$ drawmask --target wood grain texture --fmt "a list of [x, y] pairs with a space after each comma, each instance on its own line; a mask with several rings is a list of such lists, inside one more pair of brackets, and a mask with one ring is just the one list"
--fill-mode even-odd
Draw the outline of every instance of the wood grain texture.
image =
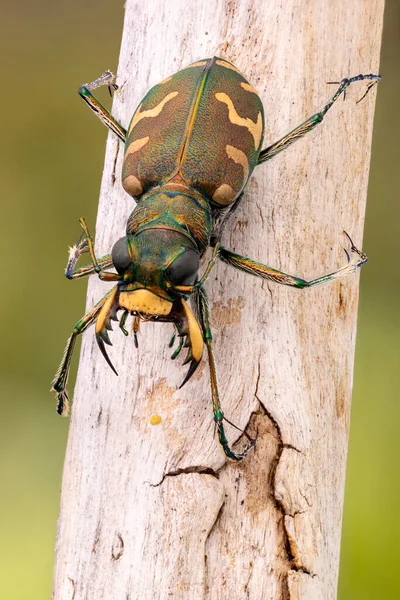
[[[115, 600], [196, 599], [330, 600], [336, 597], [358, 298], [358, 275], [303, 292], [263, 282], [218, 263], [207, 284], [211, 302], [220, 389], [225, 415], [240, 427], [259, 433], [256, 449], [240, 464], [227, 463], [214, 437], [208, 371], [205, 358], [195, 377], [181, 390], [177, 390], [186, 370], [169, 359], [170, 324], [143, 324], [139, 350], [116, 329], [109, 354], [119, 373], [118, 378], [108, 369], [96, 346], [93, 329], [84, 333], [65, 464], [57, 540], [54, 600], [111, 599]], [[239, 68], [258, 91], [265, 105], [267, 146], [322, 107], [333, 90], [326, 82], [358, 74], [378, 71], [384, 1], [297, 0], [263, 2], [251, 0], [207, 2], [128, 0], [117, 81], [121, 88], [114, 98], [113, 114], [126, 128], [132, 113], [149, 87], [193, 61], [215, 55], [225, 57]], [[225, 230], [223, 244], [232, 250], [301, 277], [313, 278], [343, 265], [344, 228], [361, 247], [376, 90], [356, 106], [366, 87], [361, 84], [350, 87], [346, 101], [337, 103], [317, 130], [253, 173], [241, 205]], [[108, 136], [96, 234], [96, 251], [103, 255], [123, 233], [133, 200], [120, 187], [123, 147], [113, 135]], [[107, 285], [91, 277], [88, 296], [89, 307], [105, 293]], [[149, 424], [154, 413], [163, 417], [159, 426]], [[230, 440], [236, 440], [239, 432], [229, 429]], [[88, 73], [89, 80], [101, 73]]]

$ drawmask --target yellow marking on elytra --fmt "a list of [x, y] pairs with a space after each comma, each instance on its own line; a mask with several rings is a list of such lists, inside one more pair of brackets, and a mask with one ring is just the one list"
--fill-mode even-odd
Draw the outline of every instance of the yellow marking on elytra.
[[125, 177], [122, 182], [122, 186], [127, 193], [132, 196], [140, 196], [143, 192], [143, 187], [141, 183], [137, 177], [133, 175], [128, 175], [130, 176]]
[[170, 76], [168, 77], [162, 81], [158, 83], [160, 84], [158, 85], [162, 85], [165, 84], [170, 81], [173, 77], [174, 76]]
[[253, 137], [256, 150], [258, 148], [261, 140], [262, 132], [262, 119], [261, 112], [258, 112], [257, 118], [257, 122], [253, 122], [249, 117], [244, 118], [239, 116], [230, 97], [225, 93], [219, 92], [215, 94], [217, 100], [226, 104], [228, 108], [228, 116], [231, 123], [241, 126], [246, 127]]
[[191, 68], [195, 67], [204, 66], [207, 64], [207, 61], [199, 61], [192, 64], [185, 68]]
[[132, 120], [129, 130], [128, 135], [129, 135], [138, 122], [145, 118], [153, 118], [159, 115], [163, 109], [166, 103], [167, 103], [179, 94], [177, 91], [170, 93], [166, 96], [163, 99], [157, 106], [152, 109], [141, 111], [142, 103], [138, 108]]
[[257, 95], [258, 95], [256, 90], [251, 84], [243, 82], [241, 82], [241, 86], [244, 90], [249, 92], [254, 93]]
[[129, 145], [125, 153], [124, 160], [129, 155], [134, 153], [138, 151], [149, 142], [149, 136], [146, 136], [146, 137], [135, 140]]
[[248, 160], [244, 152], [230, 145], [226, 145], [226, 152], [229, 158], [231, 158], [236, 164], [240, 164], [243, 168], [243, 187], [246, 182], [248, 178], [249, 174], [249, 165]]
[[233, 188], [228, 184], [221, 184], [215, 191], [212, 198], [217, 204], [223, 205], [227, 205], [231, 204], [235, 196], [235, 192]]
[[156, 414], [150, 417], [150, 424], [154, 426], [154, 425], [158, 425], [162, 421], [162, 417], [160, 415]]
[[225, 61], [221, 60], [216, 60], [216, 64], [220, 66], [222, 66], [228, 69], [230, 69], [240, 74], [241, 75], [240, 71], [234, 66], [231, 64]]

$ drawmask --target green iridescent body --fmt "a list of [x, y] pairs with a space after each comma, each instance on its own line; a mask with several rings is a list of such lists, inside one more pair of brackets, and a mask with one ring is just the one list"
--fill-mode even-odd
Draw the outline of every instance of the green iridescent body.
[[[80, 87], [79, 94], [95, 113], [125, 144], [122, 184], [126, 192], [135, 198], [137, 204], [127, 221], [126, 236], [115, 243], [111, 253], [97, 260], [85, 221], [80, 219], [84, 234], [71, 250], [65, 276], [72, 279], [96, 273], [103, 281], [116, 281], [116, 286], [77, 323], [69, 340], [53, 385], [58, 398], [58, 413], [67, 415], [68, 403], [66, 388], [71, 359], [77, 337], [95, 321], [98, 345], [109, 365], [115, 371], [105, 350], [105, 344], [111, 344], [108, 334], [112, 321], [119, 321], [122, 332], [127, 335], [125, 324], [128, 316], [133, 315], [133, 333], [136, 346], [140, 319], [174, 322], [180, 342], [172, 357], [176, 358], [183, 347], [189, 348], [185, 363], [191, 363], [183, 384], [191, 377], [200, 362], [204, 344], [208, 354], [214, 416], [221, 445], [226, 455], [235, 460], [243, 458], [255, 442], [244, 432], [251, 444], [241, 452], [236, 454], [230, 447], [223, 428], [225, 419], [220, 403], [212, 345], [208, 300], [204, 284], [217, 259], [253, 275], [298, 288], [310, 287], [354, 272], [367, 261], [366, 256], [351, 243], [350, 251], [355, 255], [343, 268], [311, 281], [289, 275], [232, 252], [221, 245], [221, 233], [227, 214], [238, 202], [254, 168], [279, 153], [320, 123], [329, 109], [352, 82], [368, 79], [368, 90], [381, 78], [377, 75], [362, 75], [343, 80], [324, 108], [278, 141], [262, 150], [264, 115], [262, 104], [256, 91], [233, 65], [224, 59], [215, 58], [195, 62], [153, 87], [143, 99], [125, 130], [93, 96], [92, 91], [103, 84], [117, 89], [112, 73], [107, 72], [98, 80]], [[198, 274], [200, 259], [210, 245], [214, 251], [202, 276]], [[80, 255], [90, 253], [91, 265], [76, 268]], [[193, 302], [194, 314], [186, 301], [190, 296]]]

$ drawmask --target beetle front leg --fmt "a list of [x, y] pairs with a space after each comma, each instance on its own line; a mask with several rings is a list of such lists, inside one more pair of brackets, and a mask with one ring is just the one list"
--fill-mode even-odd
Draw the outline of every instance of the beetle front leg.
[[[82, 234], [78, 241], [74, 246], [69, 248], [69, 255], [67, 265], [65, 269], [65, 276], [70, 280], [88, 276], [96, 272], [93, 264], [89, 265], [85, 265], [79, 268], [75, 268], [78, 261], [83, 254], [88, 253], [88, 244], [86, 238], [84, 238], [84, 234]], [[97, 259], [97, 262], [102, 269], [108, 268], [113, 266], [111, 255], [109, 254]]]
[[[85, 219], [82, 217], [78, 220], [84, 232], [85, 237], [85, 241], [87, 245], [87, 251], [89, 252], [92, 262], [92, 269], [94, 270], [87, 274], [93, 272], [97, 273], [99, 278], [104, 281], [121, 281], [121, 276], [115, 273], [109, 272], [103, 270], [103, 266], [100, 267], [99, 260], [108, 266], [112, 266], [112, 259], [110, 262], [108, 259], [108, 255], [98, 260], [95, 255], [93, 241], [91, 236], [88, 230]], [[79, 244], [82, 245], [83, 241]], [[86, 267], [86, 271], [89, 269]]]
[[[365, 80], [370, 80], [365, 93], [358, 102], [362, 100], [369, 91], [375, 85], [381, 80], [381, 76], [370, 74], [364, 75], [360, 75], [347, 79], [343, 79], [336, 91], [321, 111], [315, 114], [282, 138], [260, 152], [257, 164], [261, 164], [287, 148], [293, 143], [311, 131], [321, 122], [328, 111], [336, 101], [342, 94], [345, 96], [346, 89], [354, 82]], [[328, 82], [331, 83], [338, 83], [340, 82]]]
[[67, 416], [69, 411], [68, 394], [66, 389], [70, 368], [71, 361], [77, 337], [85, 331], [94, 321], [105, 303], [112, 293], [114, 293], [115, 288], [112, 288], [84, 317], [77, 322], [68, 341], [59, 367], [52, 383], [51, 391], [55, 392], [57, 396], [57, 413], [63, 416]]
[[240, 453], [235, 453], [230, 447], [225, 432], [223, 422], [225, 420], [236, 428], [239, 429], [225, 418], [222, 410], [220, 401], [217, 381], [216, 366], [212, 346], [212, 337], [209, 319], [209, 307], [208, 298], [205, 290], [202, 286], [198, 286], [194, 295], [196, 305], [196, 311], [198, 315], [202, 329], [205, 343], [207, 348], [209, 364], [212, 396], [214, 419], [217, 428], [219, 441], [226, 456], [231, 459], [238, 461], [244, 458], [251, 448], [254, 447], [256, 440], [251, 439], [246, 432], [243, 432], [250, 442], [248, 446]]
[[219, 257], [223, 262], [252, 275], [278, 283], [299, 288], [311, 287], [354, 273], [363, 265], [368, 261], [367, 256], [362, 252], [356, 248], [348, 234], [344, 232], [351, 244], [350, 252], [356, 255], [356, 260], [351, 260], [348, 251], [344, 250], [348, 259], [348, 264], [336, 271], [309, 281], [299, 278], [271, 268], [246, 257], [234, 253], [222, 247], [220, 248]]
[[99, 119], [125, 143], [127, 132], [111, 115], [107, 109], [101, 104], [91, 92], [95, 89], [104, 85], [107, 85], [111, 95], [111, 89], [118, 90], [118, 87], [115, 83], [115, 76], [109, 71], [105, 71], [101, 77], [90, 83], [84, 84], [79, 87], [79, 94]]

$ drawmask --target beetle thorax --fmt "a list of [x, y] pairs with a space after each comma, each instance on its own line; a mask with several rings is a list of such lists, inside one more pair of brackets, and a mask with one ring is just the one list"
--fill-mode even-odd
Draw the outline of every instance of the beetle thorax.
[[183, 193], [170, 184], [152, 190], [141, 198], [128, 220], [127, 227], [127, 235], [135, 235], [148, 229], [171, 229], [189, 238], [201, 254], [206, 249], [209, 243], [212, 231], [212, 220], [210, 207], [205, 197], [196, 190], [187, 187], [187, 193]]

